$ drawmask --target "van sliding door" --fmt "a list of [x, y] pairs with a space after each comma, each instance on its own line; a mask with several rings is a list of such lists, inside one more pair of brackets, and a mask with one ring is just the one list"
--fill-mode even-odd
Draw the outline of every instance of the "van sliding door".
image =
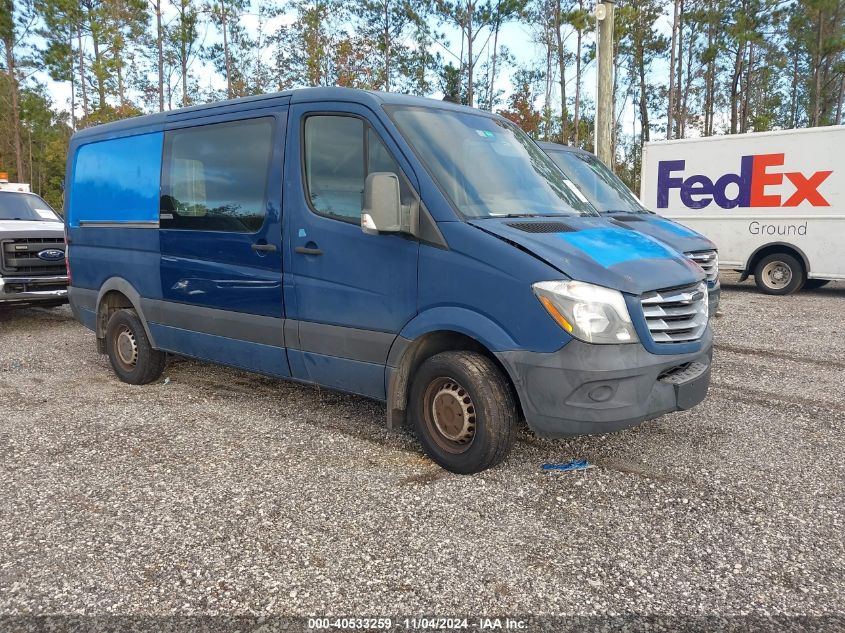
[[162, 168], [160, 225], [162, 301], [156, 302], [147, 315], [157, 343], [166, 350], [275, 375], [290, 376], [284, 341], [284, 309], [282, 295], [281, 181], [287, 109], [259, 112], [252, 111], [222, 119], [217, 117], [175, 124], [165, 132]]

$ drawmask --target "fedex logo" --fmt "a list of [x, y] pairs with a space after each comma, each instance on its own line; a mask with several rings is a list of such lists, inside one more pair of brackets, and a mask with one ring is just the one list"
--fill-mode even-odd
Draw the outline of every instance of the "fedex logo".
[[[685, 170], [685, 160], [660, 161], [658, 167], [657, 208], [667, 208], [669, 203], [669, 192], [673, 189], [680, 189], [680, 198], [685, 206], [692, 209], [702, 209], [714, 202], [721, 208], [728, 209], [739, 207], [796, 207], [804, 201], [815, 207], [831, 206], [817, 189], [830, 175], [833, 171], [818, 171], [808, 177], [800, 172], [780, 172], [772, 168], [784, 165], [784, 153], [742, 156], [740, 174], [727, 173], [714, 181], [703, 175], [692, 175], [685, 179], [672, 174]], [[765, 188], [782, 184], [785, 176], [795, 187], [794, 192], [785, 200], [778, 194], [767, 193]], [[729, 194], [728, 187], [735, 183], [737, 188]]]

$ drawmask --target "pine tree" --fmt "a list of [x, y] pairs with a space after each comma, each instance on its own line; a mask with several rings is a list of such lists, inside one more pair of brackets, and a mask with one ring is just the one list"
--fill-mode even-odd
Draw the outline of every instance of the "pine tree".
[[0, 40], [3, 46], [3, 87], [10, 104], [10, 118], [6, 125], [11, 128], [8, 138], [11, 138], [12, 152], [14, 157], [15, 177], [21, 178], [24, 172], [23, 163], [23, 152], [21, 135], [20, 96], [20, 74], [21, 58], [28, 39], [35, 27], [34, 6], [29, 1], [0, 0]]
[[179, 71], [181, 95], [181, 105], [185, 107], [191, 104], [192, 100], [189, 92], [190, 78], [190, 66], [199, 52], [198, 30], [200, 15], [196, 0], [176, 0], [173, 5], [177, 16], [166, 31], [166, 47], [179, 65]]

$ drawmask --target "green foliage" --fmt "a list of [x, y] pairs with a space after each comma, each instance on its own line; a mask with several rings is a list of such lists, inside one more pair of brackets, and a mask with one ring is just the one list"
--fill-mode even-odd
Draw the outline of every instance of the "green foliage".
[[515, 123], [529, 134], [535, 137], [541, 136], [541, 124], [543, 120], [543, 113], [535, 107], [538, 94], [538, 85], [543, 78], [537, 70], [522, 68], [515, 73], [514, 80], [515, 88], [508, 100], [508, 107], [500, 113]]
[[[42, 195], [54, 208], [61, 209], [63, 200], [62, 193], [67, 146], [72, 133], [66, 112], [56, 112], [42, 84], [31, 84], [20, 90], [20, 109], [23, 152], [23, 172], [10, 174], [13, 179], [31, 183], [33, 190]], [[0, 130], [7, 126], [10, 119], [7, 99], [0, 97]], [[0, 171], [14, 171], [7, 167], [7, 153], [3, 151], [0, 155]], [[2, 136], [8, 131], [3, 129]]]

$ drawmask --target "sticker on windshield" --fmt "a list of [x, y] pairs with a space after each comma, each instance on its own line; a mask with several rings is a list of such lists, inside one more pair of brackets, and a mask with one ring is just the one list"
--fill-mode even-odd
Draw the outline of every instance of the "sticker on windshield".
[[579, 200], [584, 203], [588, 203], [588, 200], [571, 180], [565, 179], [564, 182], [566, 185]]
[[39, 216], [46, 219], [55, 219], [55, 213], [48, 209], [35, 209]]
[[478, 135], [485, 138], [495, 138], [495, 134], [491, 131], [487, 130], [482, 130], [476, 129], [475, 131], [477, 135]]

